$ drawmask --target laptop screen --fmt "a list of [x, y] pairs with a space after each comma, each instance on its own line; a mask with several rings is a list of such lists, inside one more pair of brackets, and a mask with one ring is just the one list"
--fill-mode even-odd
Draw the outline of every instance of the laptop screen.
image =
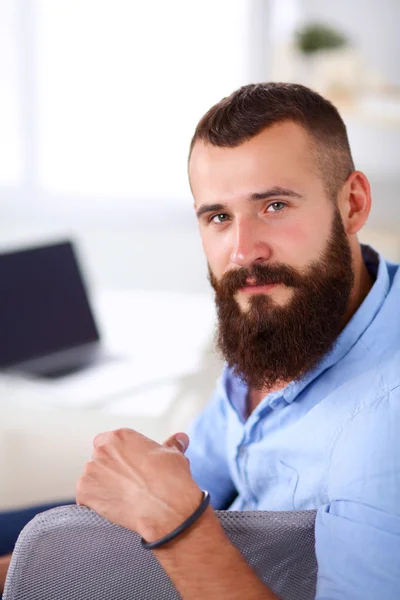
[[83, 280], [71, 241], [47, 246], [0, 254], [0, 367], [9, 367], [27, 360], [49, 355], [55, 352], [98, 341], [99, 335], [89, 303]]

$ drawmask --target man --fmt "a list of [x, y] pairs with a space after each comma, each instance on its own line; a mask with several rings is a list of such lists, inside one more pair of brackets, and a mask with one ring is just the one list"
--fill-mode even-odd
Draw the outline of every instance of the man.
[[[178, 433], [161, 446], [131, 429], [100, 434], [95, 438], [92, 461], [87, 464], [77, 487], [77, 502], [87, 505], [114, 522], [138, 532], [146, 541], [157, 541], [183, 523], [202, 502], [202, 490], [210, 491], [212, 508], [275, 510], [318, 509], [316, 524], [316, 549], [318, 564], [317, 599], [400, 598], [400, 459], [396, 444], [400, 436], [400, 275], [397, 268], [368, 248], [359, 246], [357, 234], [368, 218], [371, 202], [368, 178], [354, 168], [344, 124], [335, 108], [319, 95], [299, 85], [273, 83], [244, 86], [209, 110], [197, 126], [190, 149], [189, 177], [218, 311], [218, 345], [227, 362], [212, 400], [195, 422], [189, 435]], [[227, 539], [210, 505], [188, 529], [153, 552], [185, 600], [202, 598], [259, 600], [277, 598], [258, 578]]]

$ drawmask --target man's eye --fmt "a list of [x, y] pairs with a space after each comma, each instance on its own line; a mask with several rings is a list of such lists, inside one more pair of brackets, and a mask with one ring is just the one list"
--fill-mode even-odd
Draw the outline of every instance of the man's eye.
[[270, 205], [269, 206], [266, 212], [279, 212], [281, 211], [287, 206], [286, 203], [282, 202], [275, 202]]
[[220, 214], [214, 215], [214, 216], [210, 218], [210, 222], [216, 223], [217, 224], [226, 222], [229, 218], [229, 215], [222, 213]]

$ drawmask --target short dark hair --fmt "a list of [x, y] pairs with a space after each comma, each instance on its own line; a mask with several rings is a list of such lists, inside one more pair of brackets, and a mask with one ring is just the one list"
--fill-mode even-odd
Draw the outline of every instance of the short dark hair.
[[195, 143], [199, 140], [215, 146], [233, 148], [250, 139], [274, 124], [289, 121], [300, 124], [313, 138], [316, 148], [315, 157], [317, 166], [330, 196], [335, 200], [339, 190], [351, 172], [355, 169], [349, 144], [346, 127], [338, 111], [333, 104], [314, 91], [300, 84], [270, 82], [245, 85], [217, 103], [202, 117], [197, 126], [190, 145], [189, 160]]

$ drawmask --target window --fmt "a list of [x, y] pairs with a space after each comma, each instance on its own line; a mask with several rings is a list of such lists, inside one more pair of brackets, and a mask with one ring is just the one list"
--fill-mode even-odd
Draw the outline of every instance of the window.
[[246, 83], [250, 57], [249, 0], [204, 0], [198, 2], [183, 0], [151, 1], [38, 0], [34, 2], [35, 114], [37, 182], [44, 193], [87, 201], [105, 199], [115, 202], [144, 203], [149, 199], [163, 200], [165, 206], [188, 198], [190, 194], [186, 176], [186, 162], [189, 143], [196, 122], [211, 105], [240, 85]]

